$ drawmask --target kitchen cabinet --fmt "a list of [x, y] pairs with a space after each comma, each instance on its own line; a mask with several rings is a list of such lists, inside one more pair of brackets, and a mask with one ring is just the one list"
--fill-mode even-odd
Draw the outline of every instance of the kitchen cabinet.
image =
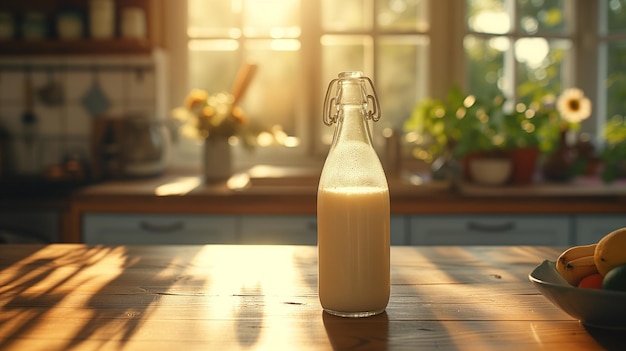
[[59, 242], [60, 238], [61, 224], [61, 215], [60, 210], [50, 209], [33, 209], [35, 210], [20, 209], [12, 210], [2, 209], [0, 216], [0, 243], [50, 243]]
[[125, 245], [190, 244], [232, 244], [237, 242], [237, 216], [223, 215], [207, 215], [133, 214], [91, 213], [85, 215], [83, 219], [83, 241], [88, 244]]
[[451, 215], [418, 215], [410, 217], [409, 226], [409, 241], [411, 245], [566, 245], [570, 244], [571, 220], [567, 215]]
[[[90, 213], [83, 216], [83, 242], [90, 244], [131, 245], [166, 244], [206, 244], [210, 243], [235, 244], [271, 244], [294, 245], [317, 245], [317, 219], [315, 215], [248, 215], [242, 216], [232, 215], [138, 214], [104, 213]], [[391, 245], [407, 245], [407, 229], [408, 225], [405, 216], [391, 216]]]
[[576, 216], [574, 225], [575, 231], [575, 245], [584, 245], [598, 242], [602, 237], [615, 230], [626, 226], [626, 214], [622, 215], [622, 214], [596, 214], [592, 215], [580, 215]]
[[306, 245], [317, 245], [317, 221], [316, 216], [305, 215], [289, 216], [279, 216], [271, 215], [269, 216], [242, 216], [241, 221], [240, 243], [245, 244], [283, 244]]
[[391, 245], [409, 245], [408, 234], [408, 220], [406, 216], [398, 215], [391, 215], [390, 232], [390, 241]]

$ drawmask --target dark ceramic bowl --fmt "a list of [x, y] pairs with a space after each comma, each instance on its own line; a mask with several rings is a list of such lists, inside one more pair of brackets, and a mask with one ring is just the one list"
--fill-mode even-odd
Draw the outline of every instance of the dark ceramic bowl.
[[556, 270], [554, 261], [545, 260], [529, 274], [529, 279], [540, 292], [558, 307], [587, 326], [599, 328], [626, 329], [626, 293], [617, 291], [576, 288], [567, 283]]

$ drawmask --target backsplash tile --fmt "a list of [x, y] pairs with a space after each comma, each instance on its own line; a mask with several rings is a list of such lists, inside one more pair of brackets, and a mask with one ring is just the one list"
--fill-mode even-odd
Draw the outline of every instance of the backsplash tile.
[[[47, 166], [62, 162], [63, 157], [69, 153], [80, 154], [88, 159], [93, 120], [97, 116], [91, 116], [83, 104], [82, 98], [97, 81], [110, 104], [104, 115], [121, 117], [129, 114], [140, 113], [156, 117], [157, 69], [154, 58], [150, 56], [62, 57], [54, 57], [24, 58], [11, 57], [0, 59], [0, 123], [8, 132], [12, 139], [10, 150], [14, 164], [14, 173], [26, 175], [41, 174]], [[33, 90], [34, 113], [37, 117], [37, 137], [33, 145], [25, 143], [23, 137], [24, 127], [22, 121], [22, 116], [25, 110], [25, 85], [29, 69]], [[62, 86], [63, 102], [57, 106], [46, 104], [38, 94], [41, 89], [49, 84], [51, 79]]]

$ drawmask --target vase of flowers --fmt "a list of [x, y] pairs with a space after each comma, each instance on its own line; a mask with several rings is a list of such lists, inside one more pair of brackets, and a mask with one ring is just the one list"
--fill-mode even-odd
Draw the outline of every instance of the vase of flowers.
[[214, 137], [212, 138], [207, 138], [203, 145], [203, 175], [206, 182], [221, 181], [229, 178], [232, 174], [232, 153], [228, 138], [220, 137]]
[[231, 138], [242, 133], [246, 120], [242, 110], [238, 107], [233, 105], [233, 94], [221, 93], [214, 95], [209, 95], [205, 90], [193, 89], [188, 95], [185, 100], [184, 106], [174, 109], [172, 115], [180, 124], [180, 133], [185, 137], [197, 140], [203, 144], [202, 164], [203, 168], [203, 175], [206, 182], [212, 182], [224, 180], [232, 175], [232, 152], [230, 142]]

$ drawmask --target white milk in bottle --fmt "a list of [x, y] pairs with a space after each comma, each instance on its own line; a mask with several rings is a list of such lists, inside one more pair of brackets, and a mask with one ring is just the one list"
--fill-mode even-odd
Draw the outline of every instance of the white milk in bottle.
[[[332, 314], [347, 317], [365, 317], [383, 312], [388, 304], [390, 289], [390, 210], [388, 186], [382, 166], [373, 147], [368, 122], [372, 120], [377, 121], [380, 115], [375, 91], [372, 82], [359, 72], [343, 72], [330, 84], [324, 106], [324, 122], [328, 125], [337, 124], [332, 145], [322, 171], [317, 198], [318, 233], [318, 288], [320, 301], [325, 311]], [[367, 95], [368, 82], [373, 95]], [[330, 96], [335, 85], [336, 93], [334, 97]]]

